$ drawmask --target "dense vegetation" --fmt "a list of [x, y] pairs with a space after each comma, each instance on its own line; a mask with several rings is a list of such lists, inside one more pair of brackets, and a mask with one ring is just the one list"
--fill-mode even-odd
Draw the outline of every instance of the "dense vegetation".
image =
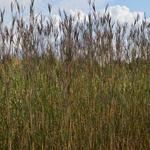
[[[44, 22], [42, 15], [37, 18], [34, 12], [34, 1], [31, 2], [29, 17], [29, 22], [25, 20], [21, 14], [21, 9], [17, 2], [11, 5], [12, 17], [12, 23], [11, 27], [4, 24], [4, 11], [1, 11], [0, 24], [0, 39], [1, 43], [0, 56], [1, 60], [0, 67], [0, 149], [3, 150], [7, 149], [12, 150], [24, 150], [29, 149], [36, 150], [63, 149], [78, 150], [83, 149], [88, 150], [110, 150], [150, 150], [150, 35], [150, 26], [146, 19], [139, 25], [139, 16], [132, 25], [122, 24], [113, 21], [107, 11], [107, 6], [104, 14], [99, 16], [95, 8], [94, 4], [89, 4], [93, 9], [88, 16], [83, 22], [74, 20], [75, 18], [64, 12], [60, 12], [61, 20], [59, 23], [59, 27], [55, 27], [52, 17]], [[52, 16], [51, 11], [51, 6], [48, 4], [49, 14], [47, 15]]]

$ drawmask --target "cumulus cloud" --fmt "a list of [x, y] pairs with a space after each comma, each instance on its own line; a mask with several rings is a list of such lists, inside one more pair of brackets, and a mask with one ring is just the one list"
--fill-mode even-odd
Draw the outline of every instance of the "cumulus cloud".
[[[107, 13], [108, 11], [110, 15], [114, 21], [119, 21], [121, 23], [126, 23], [130, 24], [134, 22], [134, 21], [137, 17], [138, 14], [140, 19], [139, 22], [141, 22], [144, 18], [144, 12], [140, 12], [132, 11], [126, 6], [114, 5], [116, 6], [110, 6], [107, 11]], [[81, 10], [72, 10], [72, 8], [69, 12], [75, 17], [78, 19], [80, 19], [80, 21], [83, 21], [84, 19], [87, 15], [86, 13]], [[102, 10], [98, 10], [98, 13], [100, 16], [104, 14], [105, 9], [100, 9]], [[80, 18], [77, 17], [80, 16]]]
[[144, 12], [140, 12], [130, 11], [130, 10], [127, 6], [123, 6], [117, 5], [116, 6], [112, 6], [108, 8], [108, 11], [113, 19], [116, 20], [120, 21], [122, 23], [129, 22], [127, 23], [132, 23], [135, 19], [137, 16], [138, 14], [141, 20], [144, 18]]
[[[114, 21], [119, 21], [121, 23], [126, 23], [130, 24], [134, 22], [134, 21], [137, 17], [138, 14], [139, 16], [139, 24], [144, 18], [144, 12], [140, 12], [140, 11], [138, 12], [132, 11], [126, 6], [114, 5], [116, 6], [110, 6], [107, 11], [107, 13], [108, 11], [111, 17]], [[85, 11], [78, 9], [80, 10], [74, 9], [69, 9], [71, 10], [66, 10], [75, 18], [77, 19], [75, 20], [82, 21], [80, 22], [84, 21], [85, 18], [89, 18], [87, 17], [87, 13]], [[98, 13], [100, 17], [101, 16], [104, 14], [105, 10], [106, 9], [101, 9], [96, 12]], [[149, 20], [148, 18], [147, 20]]]

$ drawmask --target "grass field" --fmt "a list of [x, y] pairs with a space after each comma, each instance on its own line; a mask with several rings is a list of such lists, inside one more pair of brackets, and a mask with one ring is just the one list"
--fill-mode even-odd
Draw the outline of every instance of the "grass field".
[[[51, 150], [122, 150], [150, 150], [150, 46], [150, 37], [148, 36], [150, 32], [150, 25], [144, 20], [140, 26], [135, 24], [138, 22], [138, 16], [131, 28], [126, 25], [116, 23], [113, 27], [113, 22], [107, 12], [101, 17], [96, 16], [92, 22], [95, 10], [88, 16], [88, 22], [73, 24], [73, 17], [63, 13], [64, 17], [60, 23], [59, 30], [54, 28], [51, 20], [45, 25], [35, 19], [33, 8], [33, 4], [31, 3], [29, 16], [33, 19], [26, 25], [24, 18], [16, 16], [12, 19], [12, 27], [5, 26], [3, 22], [3, 13], [1, 10], [0, 27], [1, 50], [0, 77], [0, 150]], [[49, 39], [52, 35], [55, 40], [55, 47]], [[19, 15], [20, 11], [20, 7], [16, 4], [16, 10]], [[44, 46], [43, 37], [47, 41]], [[60, 31], [62, 37], [58, 39]], [[50, 4], [48, 7], [51, 15]], [[125, 45], [125, 39], [129, 39]], [[43, 52], [39, 54], [39, 48]], [[59, 56], [55, 54], [59, 50]], [[122, 60], [123, 56], [126, 59]]]

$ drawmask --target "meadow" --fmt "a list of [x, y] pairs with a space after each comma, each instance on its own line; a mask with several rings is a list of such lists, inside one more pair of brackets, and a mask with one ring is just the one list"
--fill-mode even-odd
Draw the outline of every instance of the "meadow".
[[135, 20], [132, 25], [126, 24], [122, 24], [113, 21], [106, 8], [104, 14], [98, 14], [94, 4], [89, 4], [92, 10], [84, 21], [76, 21], [74, 17], [64, 11], [59, 12], [61, 19], [57, 28], [52, 18], [51, 5], [48, 5], [49, 17], [45, 22], [42, 15], [36, 16], [34, 9], [34, 1], [32, 0], [29, 9], [29, 21], [25, 20], [21, 13], [21, 8], [17, 2], [11, 4], [12, 20], [11, 26], [4, 24], [4, 11], [0, 10], [0, 110], [0, 150], [59, 150], [150, 150], [150, 25], [145, 17], [139, 25], [139, 15]]

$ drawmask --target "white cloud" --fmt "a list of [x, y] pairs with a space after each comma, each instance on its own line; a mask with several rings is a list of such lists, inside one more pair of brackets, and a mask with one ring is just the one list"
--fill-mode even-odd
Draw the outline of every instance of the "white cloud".
[[140, 12], [130, 11], [130, 10], [127, 6], [123, 6], [117, 5], [116, 6], [112, 6], [108, 8], [108, 10], [111, 16], [114, 20], [118, 20], [122, 23], [128, 22], [126, 23], [132, 23], [135, 19], [137, 16], [138, 15], [139, 15], [141, 20], [142, 19], [144, 18], [144, 12]]
[[[140, 18], [139, 22], [140, 21], [141, 22], [143, 18], [144, 20], [144, 12], [140, 12], [132, 11], [126, 6], [114, 5], [116, 6], [110, 6], [108, 9], [108, 11], [113, 20], [118, 21], [121, 23], [123, 23], [127, 22], [129, 24], [133, 23], [134, 21], [137, 17], [138, 14]], [[68, 10], [74, 17], [78, 19], [78, 14], [80, 14], [80, 21], [83, 21], [84, 19], [87, 15], [86, 13], [81, 10], [75, 10], [71, 9], [69, 10]], [[103, 14], [105, 10], [106, 9], [101, 9], [96, 11], [98, 12], [100, 16], [103, 15]]]

